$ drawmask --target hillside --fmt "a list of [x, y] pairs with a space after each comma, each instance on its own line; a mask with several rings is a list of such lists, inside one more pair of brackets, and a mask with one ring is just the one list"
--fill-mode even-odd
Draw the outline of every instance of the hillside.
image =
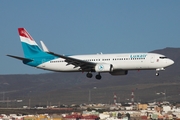
[[[180, 93], [180, 48], [164, 48], [166, 49], [156, 50], [151, 52], [159, 53], [163, 54], [175, 61], [175, 64], [164, 71], [160, 72], [160, 76], [155, 76], [155, 71], [130, 71], [128, 75], [124, 76], [112, 76], [109, 74], [102, 74], [103, 79], [99, 81], [94, 78], [92, 79], [86, 78], [86, 73], [54, 73], [31, 75], [24, 74], [22, 75], [0, 75], [0, 87], [1, 95], [0, 100], [8, 100], [21, 99], [24, 101], [18, 104], [27, 105], [31, 102], [31, 105], [43, 104], [53, 104], [57, 105], [60, 103], [68, 104], [75, 103], [86, 103], [90, 102], [113, 103], [113, 94], [116, 93], [118, 97], [118, 101], [126, 101], [131, 98], [131, 91], [134, 90], [135, 94], [135, 100], [144, 102], [149, 101], [161, 100], [180, 101], [179, 95]], [[156, 92], [166, 92], [166, 95], [157, 95]], [[16, 106], [17, 104], [10, 102], [8, 106]], [[0, 103], [2, 105], [4, 103]]]

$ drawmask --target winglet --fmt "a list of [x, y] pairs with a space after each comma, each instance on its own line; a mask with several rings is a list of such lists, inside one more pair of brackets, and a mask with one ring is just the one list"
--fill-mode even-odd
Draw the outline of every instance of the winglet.
[[46, 46], [43, 42], [44, 41], [40, 41], [42, 48], [44, 52], [50, 52]]

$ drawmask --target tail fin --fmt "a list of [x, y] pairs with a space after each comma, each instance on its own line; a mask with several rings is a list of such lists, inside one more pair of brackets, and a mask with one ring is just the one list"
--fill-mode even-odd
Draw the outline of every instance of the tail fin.
[[23, 50], [25, 58], [30, 58], [40, 56], [43, 54], [47, 54], [41, 50], [41, 49], [34, 40], [31, 36], [26, 30], [25, 28], [18, 28], [18, 30], [20, 38], [22, 45]]

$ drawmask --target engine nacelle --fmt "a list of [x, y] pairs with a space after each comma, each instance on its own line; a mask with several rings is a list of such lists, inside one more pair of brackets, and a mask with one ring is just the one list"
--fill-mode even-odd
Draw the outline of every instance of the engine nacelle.
[[118, 70], [116, 71], [110, 72], [111, 75], [127, 75], [128, 73], [128, 71], [126, 70]]
[[105, 64], [97, 64], [95, 67], [95, 71], [98, 72], [113, 72], [113, 66], [111, 64], [107, 64], [103, 63]]

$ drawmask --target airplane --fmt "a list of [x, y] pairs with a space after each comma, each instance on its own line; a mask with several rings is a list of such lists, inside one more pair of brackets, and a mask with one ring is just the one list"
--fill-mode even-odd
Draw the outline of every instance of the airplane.
[[41, 45], [43, 49], [41, 49], [25, 28], [18, 28], [18, 30], [24, 54], [24, 57], [22, 57], [11, 55], [6, 55], [8, 56], [20, 60], [26, 65], [46, 70], [54, 71], [59, 72], [84, 72], [88, 73], [85, 75], [89, 78], [92, 78], [93, 74], [91, 73], [95, 72], [98, 74], [94, 77], [98, 80], [102, 79], [101, 74], [102, 73], [109, 73], [112, 75], [127, 75], [129, 70], [156, 70], [156, 76], [159, 76], [159, 71], [165, 70], [165, 68], [171, 66], [175, 62], [163, 55], [155, 53], [130, 53], [108, 54], [104, 54], [100, 53], [100, 54], [78, 55], [74, 55], [70, 56], [58, 54], [50, 51], [48, 49], [42, 41], [41, 40]]

